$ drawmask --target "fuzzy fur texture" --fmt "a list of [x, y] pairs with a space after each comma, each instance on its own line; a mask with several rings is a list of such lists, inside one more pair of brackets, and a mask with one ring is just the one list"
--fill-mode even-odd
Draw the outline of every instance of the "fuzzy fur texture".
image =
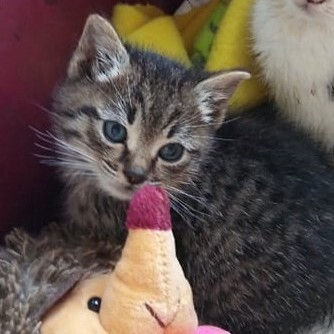
[[[188, 69], [157, 55], [124, 48], [116, 37], [112, 27], [107, 22], [97, 17], [88, 23], [104, 27], [85, 31], [95, 32], [82, 37], [91, 40], [82, 58], [75, 52], [71, 64], [74, 69], [55, 95], [54, 112], [55, 133], [41, 138], [55, 141], [57, 155], [51, 162], [59, 166], [67, 186], [67, 208], [68, 226], [120, 243], [124, 241], [124, 214], [127, 202], [137, 188], [148, 183], [161, 185], [170, 195], [178, 257], [193, 288], [195, 303], [201, 323], [215, 324], [237, 334], [267, 334], [310, 333], [315, 326], [326, 327], [331, 319], [334, 302], [334, 173], [325, 163], [324, 159], [308, 140], [273, 115], [271, 106], [243, 113], [235, 119], [228, 118], [224, 121], [227, 101], [240, 80], [240, 75], [213, 74], [214, 80], [209, 74]], [[120, 144], [108, 141], [103, 129], [107, 121], [118, 122], [127, 132]], [[183, 146], [183, 153], [177, 161], [168, 163], [162, 159], [160, 149], [170, 141]], [[99, 74], [101, 57], [103, 65], [114, 66], [115, 61], [127, 59], [120, 75], [102, 81]], [[126, 176], [129, 171], [138, 173], [141, 181], [135, 184]], [[98, 52], [102, 45], [106, 53]]]
[[69, 230], [66, 226], [54, 224], [44, 230], [40, 236], [35, 239], [20, 229], [15, 230], [6, 237], [5, 246], [0, 249], [0, 334], [40, 334], [40, 328], [42, 316], [81, 279], [98, 272], [104, 272], [112, 269], [120, 254], [120, 248], [92, 237], [81, 235], [76, 231]]
[[[192, 195], [194, 199], [186, 200], [186, 196], [179, 198], [192, 208], [192, 216], [186, 222], [175, 213], [173, 221], [179, 259], [194, 290], [195, 303], [201, 321], [220, 325], [234, 333], [311, 333], [316, 325], [326, 332], [330, 323], [323, 319], [331, 319], [334, 300], [334, 175], [311, 146], [284, 124], [280, 125], [278, 120], [267, 120], [259, 110], [253, 113], [245, 113], [239, 120], [224, 124], [217, 134], [218, 138], [232, 140], [228, 141], [218, 139], [210, 156], [202, 165], [201, 180], [195, 181], [196, 187], [182, 189], [186, 193]], [[269, 114], [271, 110], [267, 108], [261, 112]]]
[[255, 4], [252, 19], [253, 50], [257, 57], [263, 76], [280, 108], [281, 113], [290, 120], [308, 133], [327, 150], [332, 152], [334, 147], [334, 41], [334, 0], [326, 0], [317, 4], [311, 3], [306, 0], [257, 0]]

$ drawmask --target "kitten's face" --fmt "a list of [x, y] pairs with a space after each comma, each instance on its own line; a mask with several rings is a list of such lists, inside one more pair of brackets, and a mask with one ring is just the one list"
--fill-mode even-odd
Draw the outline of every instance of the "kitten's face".
[[[145, 79], [145, 75], [141, 74], [138, 69], [127, 69], [125, 74], [107, 83], [98, 84], [88, 80], [77, 85], [67, 85], [62, 88], [57, 105], [58, 114], [61, 118], [58, 135], [71, 147], [68, 152], [76, 161], [76, 169], [66, 169], [67, 174], [78, 173], [82, 170], [82, 175], [91, 174], [93, 182], [98, 182], [100, 187], [115, 197], [125, 200], [129, 199], [137, 188], [146, 182], [158, 183], [171, 187], [178, 187], [180, 183], [190, 181], [196, 174], [198, 164], [209, 142], [208, 136], [214, 136], [213, 127], [208, 126], [203, 122], [202, 115], [195, 103], [195, 97], [191, 83], [184, 83], [182, 87], [176, 87], [182, 83], [167, 81], [163, 84], [154, 78]], [[71, 116], [62, 115], [61, 110], [70, 112]], [[76, 151], [70, 152], [73, 147]]]
[[334, 0], [268, 0], [274, 4], [276, 9], [293, 17], [296, 19], [303, 18], [310, 20], [333, 21], [334, 19]]
[[57, 93], [54, 104], [56, 129], [60, 154], [59, 158], [64, 174], [76, 182], [81, 178], [85, 178], [110, 195], [121, 200], [129, 200], [135, 191], [145, 183], [157, 184], [166, 188], [170, 193], [199, 177], [198, 170], [200, 162], [204, 159], [216, 130], [223, 120], [227, 100], [242, 79], [249, 77], [248, 73], [237, 71], [209, 77], [203, 74], [196, 74], [158, 56], [126, 50], [109, 24], [99, 16], [93, 16], [88, 19], [82, 38], [70, 64], [67, 80]]

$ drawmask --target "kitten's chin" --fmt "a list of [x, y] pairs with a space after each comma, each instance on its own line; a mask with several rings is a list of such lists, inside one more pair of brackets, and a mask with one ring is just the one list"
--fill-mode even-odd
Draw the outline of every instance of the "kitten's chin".
[[136, 189], [128, 185], [121, 184], [120, 182], [109, 180], [108, 181], [104, 180], [100, 180], [100, 184], [105, 192], [110, 196], [111, 196], [116, 199], [122, 201], [129, 201], [132, 197], [134, 194]]

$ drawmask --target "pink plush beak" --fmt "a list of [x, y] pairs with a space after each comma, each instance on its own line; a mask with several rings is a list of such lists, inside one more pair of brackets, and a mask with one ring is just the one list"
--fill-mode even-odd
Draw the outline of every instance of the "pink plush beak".
[[[171, 222], [169, 200], [167, 194], [162, 189], [148, 185], [144, 187], [138, 192], [134, 196], [130, 203], [127, 213], [126, 225], [130, 233], [133, 233], [137, 230], [143, 230], [161, 232], [171, 231]], [[228, 332], [216, 327], [208, 326], [201, 326], [197, 328], [195, 333], [193, 331], [196, 326], [192, 327], [192, 333], [196, 334], [229, 334]], [[168, 333], [182, 333], [182, 331], [174, 329], [165, 332]], [[189, 302], [189, 308], [192, 303], [192, 299], [187, 301]], [[176, 262], [175, 254], [173, 253]], [[193, 315], [195, 320], [196, 315]], [[189, 313], [187, 310], [187, 316]], [[192, 308], [190, 309], [194, 312]]]
[[196, 330], [196, 334], [230, 334], [230, 333], [226, 331], [216, 327], [210, 326], [201, 326]]
[[171, 229], [170, 205], [168, 197], [165, 191], [160, 188], [149, 185], [143, 187], [135, 194], [130, 203], [127, 213], [126, 225], [128, 229], [142, 229], [166, 231]]

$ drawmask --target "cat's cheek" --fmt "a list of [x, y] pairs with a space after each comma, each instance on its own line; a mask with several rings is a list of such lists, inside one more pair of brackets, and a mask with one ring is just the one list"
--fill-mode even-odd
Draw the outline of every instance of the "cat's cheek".
[[159, 168], [165, 172], [167, 171], [168, 172], [180, 173], [181, 172], [188, 166], [190, 162], [190, 158], [189, 154], [185, 152], [180, 160], [177, 161], [172, 163], [167, 162], [160, 158], [157, 160], [156, 165]]
[[119, 168], [118, 169], [119, 164], [117, 163], [117, 159], [116, 159], [109, 156], [106, 158], [102, 157], [100, 160], [100, 167], [103, 172], [107, 174], [109, 174], [109, 173], [113, 175], [117, 172]]
[[184, 182], [186, 182], [187, 178], [187, 170], [190, 162], [188, 161], [183, 161], [182, 163], [174, 164], [161, 164], [159, 171], [160, 175], [161, 182], [168, 186], [178, 187]]

